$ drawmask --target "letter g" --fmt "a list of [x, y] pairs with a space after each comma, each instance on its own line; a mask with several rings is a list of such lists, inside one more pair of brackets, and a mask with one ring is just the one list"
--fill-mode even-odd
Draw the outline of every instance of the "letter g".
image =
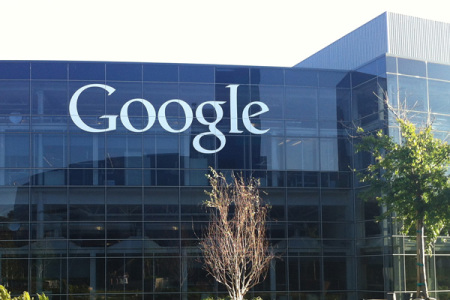
[[77, 106], [78, 99], [81, 93], [85, 90], [92, 87], [96, 87], [101, 88], [107, 91], [109, 96], [116, 90], [108, 85], [98, 84], [91, 84], [82, 87], [75, 92], [70, 100], [69, 109], [70, 116], [75, 125], [81, 129], [88, 132], [103, 132], [112, 131], [116, 129], [116, 123], [117, 115], [103, 115], [98, 118], [104, 119], [108, 119], [108, 127], [105, 129], [99, 129], [93, 128], [84, 123], [80, 117], [78, 113]]

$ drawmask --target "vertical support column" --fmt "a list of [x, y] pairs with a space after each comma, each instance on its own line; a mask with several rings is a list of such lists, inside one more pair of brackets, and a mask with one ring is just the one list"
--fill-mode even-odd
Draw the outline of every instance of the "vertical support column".
[[91, 252], [90, 255], [90, 298], [91, 300], [95, 300], [96, 296], [96, 257], [94, 252]]

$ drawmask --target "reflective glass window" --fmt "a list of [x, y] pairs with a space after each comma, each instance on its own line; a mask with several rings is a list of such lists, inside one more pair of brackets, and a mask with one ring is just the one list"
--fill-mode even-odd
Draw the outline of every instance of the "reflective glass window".
[[446, 114], [450, 114], [450, 82], [447, 82], [430, 80], [428, 82], [429, 94], [430, 108], [431, 112]]
[[431, 78], [440, 79], [450, 81], [450, 65], [445, 65], [432, 63], [428, 63], [428, 77]]
[[[257, 119], [261, 118], [266, 119], [282, 119], [284, 107], [283, 108], [284, 100], [284, 92], [282, 87], [270, 86], [264, 86], [260, 85], [258, 86], [251, 86], [251, 93], [250, 97], [252, 102], [258, 101], [262, 102], [268, 106], [269, 111], [256, 117]], [[249, 115], [261, 111], [261, 107], [258, 105], [251, 105], [250, 108]], [[239, 114], [243, 111], [239, 111], [238, 114]]]
[[179, 219], [179, 192], [178, 188], [168, 188], [153, 187], [149, 188], [144, 188], [144, 221], [171, 221]]
[[318, 71], [314, 70], [306, 70], [293, 68], [291, 69], [286, 69], [285, 72], [285, 85], [304, 86], [317, 87], [318, 85]]
[[106, 79], [109, 80], [132, 81], [142, 81], [142, 65], [138, 63], [106, 63]]
[[286, 165], [288, 170], [304, 170], [311, 171], [319, 169], [319, 156], [318, 139], [301, 138], [303, 139], [295, 138], [287, 138], [285, 142], [286, 142]]
[[69, 138], [70, 159], [70, 163], [72, 168], [76, 168], [95, 167], [104, 166], [105, 152], [105, 146], [104, 135], [96, 134], [72, 134]]
[[328, 88], [320, 88], [319, 90], [318, 105], [319, 119], [331, 121], [329, 120], [336, 120], [337, 118], [337, 100], [336, 89]]
[[395, 73], [397, 73], [397, 58], [395, 57], [386, 56], [386, 72]]
[[288, 209], [288, 221], [319, 222], [319, 192], [314, 190], [309, 190], [289, 189], [287, 193]]
[[171, 135], [162, 136], [156, 136], [156, 166], [159, 168], [179, 168], [179, 136], [175, 134]]
[[105, 221], [105, 188], [99, 188], [91, 187], [87, 189], [83, 187], [69, 187], [68, 191], [69, 213], [69, 221]]
[[31, 79], [67, 79], [68, 68], [67, 63], [59, 62], [31, 62]]
[[25, 62], [0, 62], [0, 79], [30, 79], [30, 64]]
[[286, 87], [285, 93], [286, 91], [285, 117], [288, 119], [294, 119], [302, 121], [313, 120], [317, 120], [318, 116], [318, 110], [317, 106], [318, 102], [318, 90], [315, 88], [287, 87]]
[[398, 80], [399, 84], [399, 97], [400, 101], [405, 101], [404, 105], [406, 105], [406, 109], [418, 111], [428, 111], [427, 96], [427, 83], [425, 79], [412, 77], [403, 76], [399, 76]]
[[57, 134], [35, 134], [33, 137], [33, 163], [34, 167], [43, 168], [57, 168], [66, 167], [68, 159], [67, 148], [67, 139], [65, 135]]
[[243, 84], [249, 84], [249, 68], [243, 67], [216, 67], [215, 76], [215, 82], [220, 83]]
[[348, 72], [332, 71], [321, 71], [319, 74], [319, 86], [322, 87], [333, 87], [346, 88], [350, 88], [350, 76]]
[[106, 166], [110, 168], [142, 168], [142, 135], [107, 135], [106, 138]]
[[[4, 145], [8, 145], [4, 149], [4, 167], [14, 167], [18, 168], [23, 167], [30, 167], [30, 138], [29, 134], [13, 133], [7, 133], [3, 135]], [[2, 139], [2, 135], [0, 135], [0, 139]]]
[[30, 113], [30, 85], [29, 81], [20, 81], [13, 80], [9, 81], [0, 81], [0, 114], [9, 115], [11, 118], [11, 122], [15, 123], [19, 123], [22, 119], [22, 115]]
[[320, 141], [320, 169], [323, 171], [338, 171], [339, 167], [338, 144], [338, 139], [329, 139], [321, 138]]
[[[34, 221], [63, 221], [67, 220], [67, 188], [49, 188], [51, 187], [38, 188], [36, 187], [31, 190], [31, 219]], [[45, 234], [42, 232], [38, 233], [38, 238], [43, 238], [42, 234]], [[54, 226], [59, 226], [62, 224], [59, 223]], [[65, 234], [65, 232], [61, 232], [57, 234]], [[57, 227], [53, 228], [60, 230]]]
[[166, 82], [178, 82], [178, 65], [172, 64], [143, 64], [143, 81]]
[[107, 221], [140, 221], [142, 218], [142, 188], [120, 187], [108, 187], [106, 190], [106, 199], [107, 217]]
[[424, 77], [426, 77], [426, 64], [424, 61], [412, 60], [411, 60], [400, 58], [397, 59], [398, 63], [398, 72], [399, 74], [412, 75]]
[[69, 80], [98, 80], [99, 83], [105, 80], [105, 63], [83, 62], [78, 63], [69, 63]]
[[6, 187], [2, 187], [0, 190], [2, 196], [2, 200], [0, 203], [0, 219], [4, 222], [16, 222], [16, 223], [10, 225], [9, 228], [12, 232], [13, 231], [19, 230], [20, 226], [17, 222], [20, 222], [28, 221], [29, 213], [29, 192], [26, 188]]
[[180, 82], [196, 82], [213, 83], [214, 81], [214, 67], [212, 66], [204, 66], [184, 65], [180, 65], [179, 70]]
[[260, 67], [262, 68], [251, 68], [250, 72], [251, 80], [251, 84], [255, 84], [260, 85], [258, 84], [271, 85], [283, 85], [284, 83], [284, 70], [280, 68], [266, 68]]
[[255, 169], [280, 170], [285, 170], [285, 137], [263, 136], [252, 136], [252, 168]]
[[47, 115], [68, 115], [69, 111], [67, 89], [68, 89], [67, 82], [63, 81], [31, 81], [31, 110], [32, 114]]

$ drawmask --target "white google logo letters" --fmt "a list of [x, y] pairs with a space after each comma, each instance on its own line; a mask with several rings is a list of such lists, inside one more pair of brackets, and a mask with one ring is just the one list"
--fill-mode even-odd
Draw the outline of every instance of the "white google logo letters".
[[[102, 84], [90, 84], [82, 87], [75, 92], [70, 100], [69, 109], [71, 118], [75, 125], [81, 129], [88, 132], [98, 133], [112, 131], [116, 130], [118, 116], [124, 127], [130, 131], [139, 133], [149, 130], [154, 124], [157, 118], [162, 128], [168, 132], [173, 133], [178, 133], [186, 131], [191, 125], [194, 117], [193, 112], [189, 104], [180, 99], [174, 99], [164, 102], [159, 109], [157, 114], [154, 107], [149, 101], [139, 98], [128, 100], [121, 109], [119, 115], [103, 115], [98, 118], [103, 119], [107, 119], [107, 127], [102, 129], [94, 128], [89, 126], [83, 121], [79, 115], [77, 106], [79, 97], [81, 93], [90, 88], [100, 88], [106, 90], [110, 96], [115, 90], [113, 87]], [[224, 135], [216, 126], [223, 118], [223, 112], [222, 105], [227, 101], [207, 101], [200, 104], [195, 111], [195, 116], [200, 124], [208, 126], [209, 131], [197, 135], [193, 140], [193, 147], [199, 152], [208, 154], [215, 153], [223, 149], [226, 143], [226, 139]], [[259, 101], [255, 101], [246, 105], [242, 112], [242, 120], [245, 127], [248, 131], [254, 134], [265, 134], [270, 129], [261, 130], [254, 127], [249, 119], [258, 116], [270, 110], [265, 103]], [[131, 123], [128, 114], [128, 108], [134, 102], [143, 104], [148, 117], [148, 121], [145, 127], [141, 129], [134, 127]], [[237, 94], [238, 84], [233, 84], [226, 87], [230, 89], [230, 129], [229, 133], [243, 133], [238, 127]], [[184, 126], [180, 129], [175, 129], [170, 126], [166, 117], [166, 112], [167, 106], [172, 103], [177, 103], [182, 109], [185, 116], [185, 121]], [[206, 149], [200, 145], [201, 138], [208, 135], [213, 135], [220, 141], [220, 146], [216, 149]], [[208, 105], [212, 106], [216, 114], [216, 119], [212, 122], [205, 119], [203, 112], [204, 107]], [[261, 109], [257, 112], [249, 115], [250, 107], [257, 105]]]

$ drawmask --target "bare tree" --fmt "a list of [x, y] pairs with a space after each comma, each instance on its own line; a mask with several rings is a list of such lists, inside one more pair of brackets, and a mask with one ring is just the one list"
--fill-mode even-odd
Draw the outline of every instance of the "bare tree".
[[226, 288], [232, 300], [242, 300], [247, 292], [253, 287], [265, 279], [270, 262], [274, 257], [266, 237], [266, 222], [269, 206], [262, 203], [259, 193], [259, 180], [252, 178], [247, 182], [241, 177], [232, 176], [232, 183], [228, 184], [223, 174], [219, 173], [212, 169], [212, 175], [207, 175], [213, 191], [207, 193], [210, 199], [204, 202], [210, 212], [210, 223], [200, 244], [204, 257], [204, 269]]

